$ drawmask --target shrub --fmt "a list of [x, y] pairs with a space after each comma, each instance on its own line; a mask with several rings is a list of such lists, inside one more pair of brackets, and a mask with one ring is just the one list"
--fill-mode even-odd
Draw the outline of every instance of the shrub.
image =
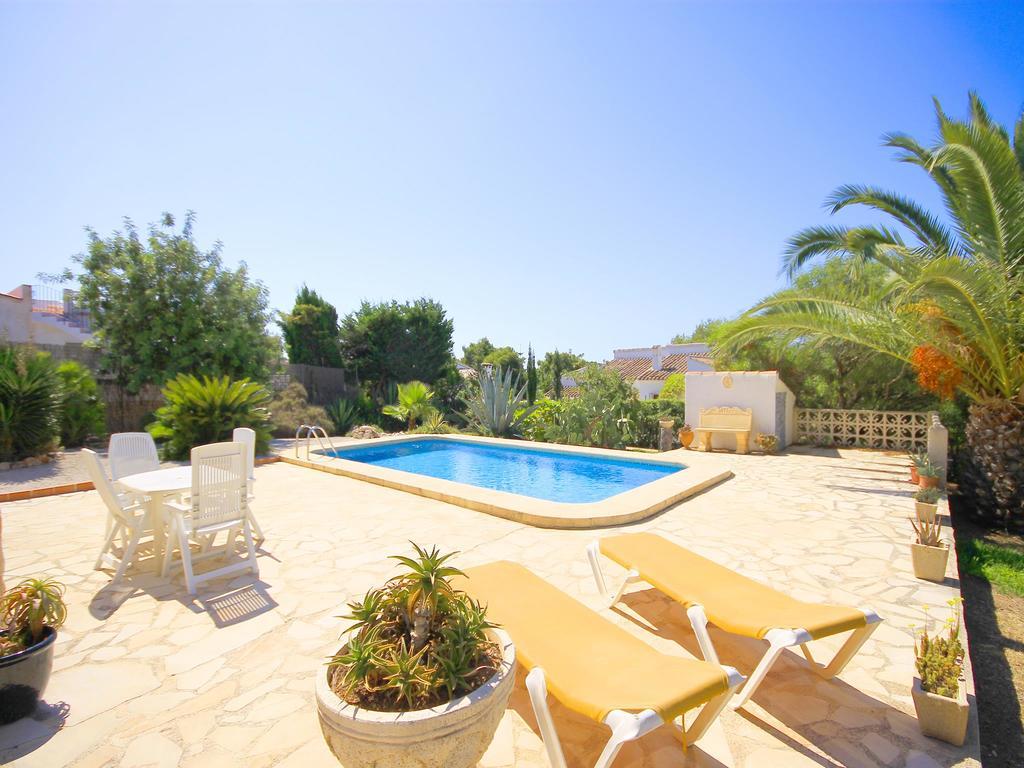
[[633, 421], [632, 438], [635, 446], [654, 448], [658, 447], [660, 429], [659, 420], [672, 417], [676, 429], [681, 428], [685, 423], [685, 404], [682, 400], [667, 399], [660, 397], [653, 400], [636, 401], [636, 414]]
[[548, 442], [554, 440], [554, 429], [563, 410], [563, 405], [565, 401], [548, 398], [542, 398], [535, 403], [534, 409], [523, 421], [522, 433], [525, 438], [531, 440], [541, 442]]
[[422, 382], [414, 380], [397, 386], [396, 403], [385, 405], [381, 412], [385, 415], [400, 420], [406, 421], [406, 429], [411, 432], [416, 426], [416, 422], [424, 419], [436, 411], [431, 402], [434, 394], [427, 385]]
[[59, 434], [60, 382], [50, 356], [44, 353], [25, 352], [11, 347], [0, 348], [0, 462], [16, 461], [41, 454], [53, 448]]
[[506, 437], [519, 434], [525, 419], [532, 413], [534, 406], [525, 406], [526, 385], [519, 387], [518, 377], [511, 368], [503, 373], [500, 367], [492, 370], [484, 369], [479, 373], [476, 391], [465, 401], [475, 427], [485, 434], [497, 437]]
[[269, 393], [262, 386], [247, 379], [233, 380], [226, 376], [198, 378], [189, 374], [180, 374], [165, 385], [163, 393], [167, 403], [155, 412], [156, 421], [147, 428], [156, 440], [164, 440], [164, 456], [169, 459], [187, 459], [190, 451], [195, 446], [229, 440], [234, 428], [247, 427], [256, 431], [256, 452], [265, 452], [269, 446], [270, 428], [270, 414], [266, 407], [270, 399]]
[[284, 389], [277, 393], [269, 404], [272, 427], [272, 434], [276, 437], [289, 438], [294, 437], [297, 429], [301, 424], [323, 425], [329, 422], [329, 416], [323, 407], [312, 405], [308, 402], [306, 389], [299, 383], [293, 381]]
[[66, 606], [63, 599], [65, 588], [63, 584], [52, 579], [39, 579], [32, 578], [23, 581], [0, 597], [0, 658], [32, 646], [42, 640], [45, 627], [58, 628], [63, 624], [66, 617]]
[[391, 556], [407, 569], [380, 588], [369, 590], [363, 598], [348, 605], [351, 612], [346, 618], [353, 620], [348, 641], [330, 661], [332, 690], [346, 702], [375, 711], [404, 711], [433, 707], [468, 693], [485, 683], [499, 667], [500, 649], [485, 634], [493, 626], [487, 621], [485, 607], [451, 585], [451, 577], [464, 575], [446, 563], [454, 555], [441, 553], [435, 548], [428, 551], [414, 544], [415, 557]]
[[105, 408], [99, 394], [99, 389], [95, 380], [87, 368], [74, 361], [65, 361], [56, 368], [62, 385], [60, 431], [62, 444], [66, 447], [77, 447], [83, 445], [88, 437], [101, 437], [105, 432]]
[[459, 432], [459, 430], [448, 423], [441, 412], [435, 410], [424, 419], [423, 424], [412, 431], [418, 434], [450, 434]]
[[956, 699], [964, 660], [964, 649], [960, 639], [960, 622], [959, 599], [953, 599], [949, 603], [953, 613], [945, 623], [946, 635], [938, 633], [929, 636], [926, 617], [926, 624], [915, 642], [916, 667], [922, 683], [923, 690], [934, 694]]
[[685, 373], [673, 373], [668, 376], [658, 396], [658, 400], [668, 400], [685, 401]]
[[757, 444], [765, 454], [773, 454], [776, 452], [778, 445], [778, 437], [773, 434], [769, 434], [759, 433], [756, 438], [756, 442]]

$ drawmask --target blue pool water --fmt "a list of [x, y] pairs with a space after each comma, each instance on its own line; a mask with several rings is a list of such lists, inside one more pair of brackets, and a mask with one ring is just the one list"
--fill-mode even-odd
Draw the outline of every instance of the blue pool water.
[[557, 502], [582, 503], [599, 501], [683, 470], [684, 465], [622, 460], [617, 458], [581, 455], [563, 451], [507, 447], [444, 439], [403, 441], [349, 449], [336, 449], [328, 454], [344, 459]]

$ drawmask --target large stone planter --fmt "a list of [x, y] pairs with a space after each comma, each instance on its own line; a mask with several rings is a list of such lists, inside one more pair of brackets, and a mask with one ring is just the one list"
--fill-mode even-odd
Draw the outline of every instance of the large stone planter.
[[319, 720], [324, 737], [331, 751], [345, 768], [471, 768], [477, 764], [489, 745], [505, 710], [515, 679], [515, 651], [509, 636], [501, 630], [490, 630], [503, 649], [502, 667], [487, 683], [469, 694], [435, 708], [409, 712], [376, 712], [356, 707], [338, 698], [331, 689], [328, 676], [334, 670], [325, 666], [317, 673], [315, 689]]
[[937, 504], [930, 504], [918, 501], [915, 501], [915, 508], [917, 519], [920, 521], [930, 523], [934, 523], [937, 511]]
[[912, 563], [915, 577], [922, 579], [940, 583], [944, 581], [949, 553], [949, 547], [945, 544], [936, 547], [923, 545], [912, 541], [911, 546]]
[[964, 680], [960, 681], [957, 698], [950, 698], [924, 691], [921, 687], [921, 680], [915, 676], [913, 680], [912, 696], [920, 727], [923, 734], [957, 746], [964, 745], [969, 719], [969, 705], [967, 701]]

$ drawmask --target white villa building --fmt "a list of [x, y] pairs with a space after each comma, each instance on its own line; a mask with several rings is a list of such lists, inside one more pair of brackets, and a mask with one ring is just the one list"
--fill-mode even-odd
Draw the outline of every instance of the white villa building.
[[68, 344], [80, 344], [93, 338], [89, 331], [88, 316], [80, 307], [75, 292], [66, 289], [44, 286], [34, 286], [23, 284], [5, 293], [0, 291], [0, 341], [27, 344], [62, 346]]
[[[714, 371], [709, 345], [702, 343], [655, 345], [651, 347], [613, 349], [613, 358], [604, 363], [604, 367], [619, 372], [622, 377], [631, 383], [636, 390], [640, 399], [647, 400], [657, 398], [670, 375], [698, 371]], [[571, 375], [563, 376], [563, 388], [571, 398], [576, 383]]]

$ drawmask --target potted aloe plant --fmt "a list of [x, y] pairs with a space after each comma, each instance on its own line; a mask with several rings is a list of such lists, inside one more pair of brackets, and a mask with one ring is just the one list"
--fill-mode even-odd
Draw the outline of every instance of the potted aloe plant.
[[926, 453], [921, 452], [913, 453], [914, 452], [908, 454], [910, 461], [910, 482], [915, 485], [919, 485], [920, 478], [919, 474], [919, 470], [922, 465], [929, 461]]
[[63, 599], [66, 586], [52, 579], [27, 579], [0, 596], [0, 724], [10, 723], [29, 715], [34, 711], [51, 675], [56, 631], [66, 619], [66, 606]]
[[918, 467], [919, 483], [919, 487], [924, 488], [938, 488], [940, 484], [940, 473], [938, 468], [932, 463], [930, 459], [926, 456], [923, 461]]
[[965, 740], [969, 717], [969, 707], [963, 670], [965, 652], [960, 639], [960, 599], [954, 599], [949, 602], [953, 614], [945, 623], [945, 633], [938, 632], [929, 635], [927, 623], [915, 642], [917, 676], [913, 680], [912, 697], [922, 733], [960, 747]]
[[917, 519], [924, 522], [931, 523], [935, 522], [937, 511], [937, 503], [940, 496], [940, 491], [936, 488], [921, 488], [915, 494], [915, 508]]
[[413, 545], [416, 557], [393, 556], [406, 570], [350, 605], [348, 639], [316, 678], [316, 700], [322, 732], [331, 751], [346, 768], [466, 768], [476, 765], [487, 748], [502, 717], [514, 683], [515, 651], [507, 635], [487, 621], [485, 608], [453, 584], [453, 579], [465, 576], [446, 562], [453, 556]]
[[911, 544], [912, 563], [915, 577], [935, 582], [944, 582], [949, 552], [948, 544], [941, 537], [941, 524], [936, 518], [931, 522], [910, 518], [916, 535]]
[[776, 452], [778, 445], [778, 437], [773, 434], [769, 434], [759, 433], [756, 438], [756, 442], [764, 454], [769, 455], [773, 454]]

